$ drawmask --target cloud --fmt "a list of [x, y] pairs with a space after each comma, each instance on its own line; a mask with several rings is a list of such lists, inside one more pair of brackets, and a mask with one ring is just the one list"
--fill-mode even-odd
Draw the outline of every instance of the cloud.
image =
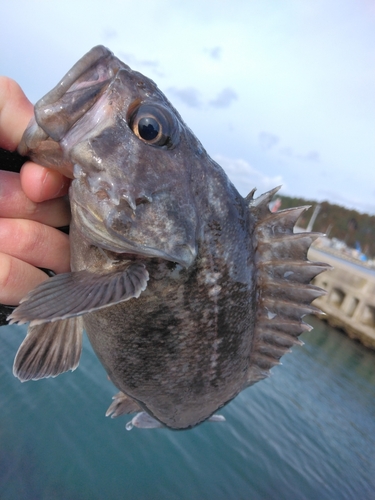
[[290, 147], [282, 147], [284, 148], [280, 149], [280, 153], [285, 156], [292, 157], [295, 155]]
[[303, 156], [301, 156], [301, 159], [304, 159], [308, 161], [312, 161], [319, 162], [320, 160], [320, 156], [319, 152], [315, 151], [310, 151], [310, 152]]
[[219, 45], [208, 50], [209, 55], [212, 59], [217, 60], [221, 59], [222, 53], [222, 49]]
[[188, 87], [179, 89], [175, 87], [171, 87], [167, 90], [172, 93], [188, 106], [192, 108], [198, 108], [202, 107], [202, 103], [200, 97], [200, 92], [196, 88], [192, 87]]
[[290, 147], [285, 147], [281, 149], [280, 148], [280, 153], [285, 156], [296, 159], [300, 160], [305, 161], [319, 162], [321, 158], [320, 159], [320, 154], [317, 150], [313, 150], [305, 154], [298, 154], [293, 151]]
[[118, 53], [118, 58], [133, 68], [141, 67], [145, 67], [153, 69], [155, 73], [159, 76], [164, 76], [164, 73], [160, 69], [160, 65], [159, 61], [155, 60], [145, 59], [141, 59], [130, 53], [127, 53], [120, 51]]
[[259, 137], [259, 141], [262, 148], [268, 150], [270, 149], [277, 144], [280, 140], [280, 139], [277, 135], [267, 132], [260, 132]]
[[105, 41], [107, 41], [112, 40], [118, 36], [116, 31], [110, 27], [108, 27], [103, 30], [103, 37]]
[[221, 91], [215, 99], [210, 101], [209, 104], [214, 107], [220, 108], [224, 108], [230, 106], [233, 101], [238, 99], [238, 95], [237, 94], [232, 88], [228, 87]]
[[[176, 96], [188, 106], [194, 108], [201, 108], [207, 104], [201, 99], [199, 90], [194, 87], [179, 88], [175, 87], [171, 87], [167, 90], [172, 93]], [[218, 94], [216, 98], [208, 102], [208, 105], [213, 107], [220, 108], [224, 108], [229, 107], [232, 101], [237, 99], [237, 94], [233, 89], [229, 88], [225, 88]]]
[[282, 184], [284, 189], [287, 187], [281, 175], [270, 177], [260, 171], [251, 166], [248, 162], [242, 159], [236, 159], [225, 157], [221, 155], [214, 155], [213, 158], [226, 172], [229, 177], [240, 193], [241, 195], [246, 196], [253, 188], [257, 189], [259, 195]]
[[[320, 154], [317, 150], [312, 150], [307, 153], [301, 154], [295, 153], [291, 147], [284, 146], [279, 149], [279, 153], [290, 158], [306, 161], [316, 162], [320, 162]], [[281, 138], [277, 135], [270, 132], [263, 131], [259, 133], [258, 137], [260, 145], [264, 150], [270, 150], [280, 142]]]

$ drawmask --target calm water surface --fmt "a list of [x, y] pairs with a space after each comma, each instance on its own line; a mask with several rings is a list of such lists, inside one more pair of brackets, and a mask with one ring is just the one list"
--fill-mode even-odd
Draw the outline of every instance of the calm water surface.
[[73, 373], [63, 374], [57, 378], [21, 384], [12, 374], [12, 364], [15, 353], [25, 334], [25, 327], [9, 326], [0, 328], [0, 500], [9, 500], [182, 499], [196, 500], [285, 499], [333, 500], [338, 499], [375, 499], [375, 353], [364, 348], [315, 318], [308, 318], [315, 329], [302, 337], [306, 344], [283, 358], [283, 365], [273, 369], [273, 376], [245, 391], [221, 412], [227, 419], [226, 423], [206, 423], [190, 431], [174, 432], [163, 429], [125, 431], [125, 424], [130, 418], [106, 419], [104, 414], [111, 401], [111, 396], [116, 392], [86, 341], [80, 367]]

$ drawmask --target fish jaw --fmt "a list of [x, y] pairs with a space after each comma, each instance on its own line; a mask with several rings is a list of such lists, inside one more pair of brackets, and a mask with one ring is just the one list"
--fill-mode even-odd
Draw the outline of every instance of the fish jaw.
[[29, 157], [40, 164], [57, 170], [69, 178], [73, 178], [73, 164], [60, 144], [61, 139], [85, 114], [100, 97], [118, 72], [119, 67], [128, 67], [116, 58], [108, 49], [102, 46], [96, 46], [78, 61], [53, 89], [35, 104], [35, 116], [31, 120], [18, 147], [18, 151], [21, 155]]
[[90, 212], [85, 208], [75, 203], [72, 212], [77, 230], [86, 240], [99, 248], [113, 253], [119, 256], [124, 255], [140, 259], [149, 258], [158, 258], [179, 264], [184, 268], [190, 268], [194, 263], [197, 257], [197, 246], [193, 239], [192, 244], [184, 243], [176, 244], [164, 250], [159, 247], [139, 244], [133, 240], [122, 235], [114, 231], [108, 231], [105, 226], [96, 215]]
[[[142, 154], [123, 156], [122, 148], [113, 144], [112, 156], [119, 159], [109, 172], [104, 161], [104, 168], [100, 170], [91, 168], [89, 164], [84, 164], [85, 152], [79, 159], [83, 167], [75, 165], [74, 172], [76, 177], [72, 183], [70, 190], [72, 217], [80, 233], [94, 245], [118, 253], [131, 253], [146, 257], [155, 257], [178, 263], [185, 268], [189, 268], [194, 262], [197, 256], [200, 227], [200, 221], [188, 181], [188, 172], [181, 167], [174, 171], [174, 155], [167, 151], [162, 151], [163, 158], [158, 163], [163, 166], [160, 170]], [[87, 141], [87, 147], [92, 153], [91, 157], [97, 157], [99, 137], [95, 145], [93, 141]], [[186, 177], [186, 181], [180, 179], [178, 175]], [[181, 189], [183, 182], [186, 187]]]

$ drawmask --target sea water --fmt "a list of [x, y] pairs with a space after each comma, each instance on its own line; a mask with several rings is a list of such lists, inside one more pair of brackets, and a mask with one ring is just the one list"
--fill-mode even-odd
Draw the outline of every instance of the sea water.
[[171, 431], [163, 429], [125, 431], [129, 416], [112, 419], [103, 416], [116, 390], [109, 381], [86, 339], [79, 369], [56, 378], [21, 384], [12, 374], [13, 357], [26, 332], [25, 326], [0, 327], [0, 500], [107, 500], [124, 499], [177, 500], [306, 499], [316, 500], [355, 499], [375, 499], [375, 352], [368, 350], [315, 318], [307, 318], [315, 329], [301, 337], [306, 344], [283, 357], [283, 365], [273, 368], [271, 377], [246, 390], [220, 412], [226, 417], [226, 423], [206, 423], [190, 431]]

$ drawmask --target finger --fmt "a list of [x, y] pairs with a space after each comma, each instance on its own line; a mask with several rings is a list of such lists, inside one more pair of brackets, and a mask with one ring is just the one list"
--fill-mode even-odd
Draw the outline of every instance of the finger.
[[27, 197], [22, 188], [19, 174], [11, 172], [0, 171], [0, 217], [9, 218], [19, 218], [32, 220], [46, 224], [49, 226], [58, 227], [64, 226], [70, 224], [70, 211], [69, 202], [66, 197], [61, 197], [54, 200], [45, 201], [40, 203], [36, 203], [32, 201]]
[[27, 126], [33, 114], [33, 106], [27, 98], [18, 84], [12, 79], [5, 77], [0, 77], [0, 147], [12, 151], [16, 149]]
[[70, 180], [58, 172], [39, 165], [32, 162], [26, 162], [22, 167], [20, 174], [21, 185], [24, 192], [32, 202], [40, 202], [65, 195], [69, 192]]
[[[34, 112], [33, 106], [27, 98], [18, 84], [9, 78], [5, 77], [0, 77], [0, 147], [12, 151], [16, 149], [27, 126]], [[33, 202], [39, 202], [67, 194], [69, 185], [69, 181], [59, 173], [36, 165], [36, 164], [29, 162], [21, 175], [21, 182], [25, 192]]]
[[0, 303], [7, 305], [18, 305], [20, 300], [32, 289], [36, 287], [40, 283], [49, 278], [44, 272], [25, 262], [9, 255], [0, 253]]
[[0, 252], [7, 254], [24, 261], [34, 266], [50, 269], [57, 273], [67, 272], [70, 271], [70, 261], [69, 238], [67, 235], [58, 230], [37, 222], [19, 219], [0, 219]]

